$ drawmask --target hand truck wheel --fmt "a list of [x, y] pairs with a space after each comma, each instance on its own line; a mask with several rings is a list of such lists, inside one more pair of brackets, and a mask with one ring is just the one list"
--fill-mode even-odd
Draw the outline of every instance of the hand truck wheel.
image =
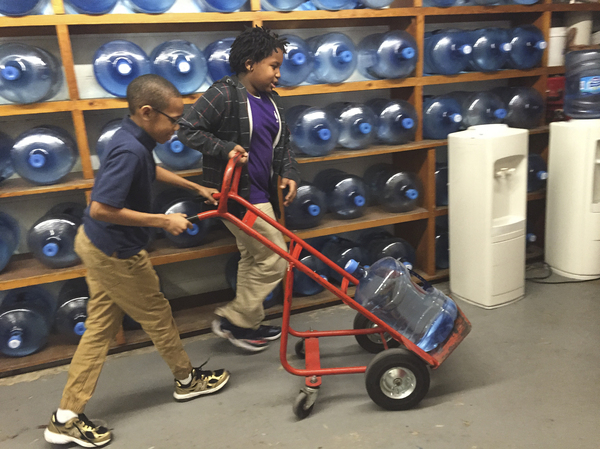
[[310, 415], [314, 407], [318, 393], [318, 388], [303, 387], [300, 391], [293, 404], [293, 411], [296, 416], [300, 419], [304, 419]]
[[407, 410], [417, 405], [427, 393], [430, 385], [430, 377], [427, 365], [418, 356], [403, 348], [397, 348], [380, 352], [367, 367], [365, 378], [367, 391], [372, 400], [381, 407], [388, 410]]
[[[369, 334], [367, 335], [355, 335], [355, 339], [362, 348], [371, 353], [377, 354], [384, 350], [385, 348], [380, 334]], [[377, 326], [363, 315], [361, 313], [357, 313], [354, 320], [353, 327], [355, 329], [367, 329], [375, 327]], [[400, 346], [400, 342], [394, 339], [386, 332], [383, 333], [384, 337], [389, 349], [390, 348], [396, 348]]]
[[305, 358], [305, 346], [304, 339], [300, 339], [302, 340], [297, 341], [294, 348], [295, 348], [295, 352], [298, 358], [303, 359]]

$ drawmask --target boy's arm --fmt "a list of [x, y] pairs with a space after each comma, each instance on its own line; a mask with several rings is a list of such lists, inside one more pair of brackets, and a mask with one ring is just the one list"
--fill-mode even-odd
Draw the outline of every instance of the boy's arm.
[[167, 183], [174, 186], [194, 191], [200, 195], [207, 199], [207, 203], [215, 205], [219, 203], [213, 198], [212, 193], [218, 193], [217, 189], [208, 188], [184, 178], [161, 167], [156, 166], [156, 179], [161, 182]]

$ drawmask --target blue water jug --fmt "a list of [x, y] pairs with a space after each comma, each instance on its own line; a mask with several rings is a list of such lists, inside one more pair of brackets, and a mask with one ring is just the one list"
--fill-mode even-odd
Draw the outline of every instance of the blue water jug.
[[377, 118], [372, 110], [365, 105], [356, 103], [335, 102], [326, 107], [326, 111], [331, 114], [337, 122], [339, 130], [339, 135], [337, 143], [346, 148], [351, 149], [361, 149], [369, 147], [375, 141], [377, 128]]
[[[357, 260], [362, 262], [364, 258], [360, 245], [348, 239], [337, 236], [329, 236], [321, 249], [321, 253], [341, 268], [343, 269], [350, 260]], [[330, 268], [327, 269], [327, 277], [334, 280], [340, 284], [342, 281], [342, 276]]]
[[282, 64], [280, 68], [280, 75], [279, 84], [283, 86], [293, 86], [298, 85], [306, 80], [314, 68], [314, 55], [307, 43], [302, 39], [296, 36], [289, 34], [279, 36], [287, 40], [286, 49], [286, 54], [284, 55]]
[[508, 4], [511, 4], [530, 5], [537, 3], [538, 3], [539, 0], [506, 0], [504, 1]]
[[318, 9], [323, 10], [332, 10], [355, 9], [358, 4], [358, 0], [312, 0], [312, 2]]
[[405, 240], [399, 237], [395, 237], [390, 233], [382, 229], [375, 228], [367, 230], [361, 233], [359, 237], [359, 241], [363, 252], [363, 263], [370, 265], [384, 257], [390, 257], [400, 260], [413, 266], [416, 262], [416, 253], [413, 247]]
[[448, 168], [446, 164], [436, 164], [435, 175], [436, 199], [436, 206], [440, 207], [443, 206], [448, 206]]
[[325, 193], [326, 202], [328, 211], [334, 214], [337, 218], [344, 219], [349, 219], [361, 217], [366, 212], [367, 206], [366, 196], [367, 194], [367, 189], [364, 182], [360, 177], [346, 173], [341, 170], [331, 168], [319, 172], [315, 177], [313, 182], [315, 186]]
[[506, 106], [507, 114], [503, 122], [511, 127], [531, 129], [540, 126], [543, 117], [544, 109], [544, 101], [542, 96], [535, 89], [526, 87], [515, 87], [511, 88], [501, 87], [492, 91], [501, 98]]
[[131, 42], [124, 40], [114, 40], [103, 45], [96, 51], [93, 60], [94, 74], [99, 84], [108, 92], [118, 97], [125, 97], [126, 93], [127, 87], [131, 81], [139, 76], [151, 73], [151, 64], [149, 59], [145, 52], [137, 45]]
[[294, 200], [290, 205], [285, 207], [285, 217], [286, 227], [290, 229], [305, 229], [314, 227], [320, 224], [327, 209], [325, 197], [325, 194], [314, 185], [305, 181], [301, 181], [298, 187], [296, 196]]
[[14, 140], [5, 134], [0, 131], [0, 183], [6, 179], [10, 178], [14, 174], [14, 170], [12, 166], [10, 155], [11, 150], [14, 144]]
[[8, 16], [20, 16], [38, 14], [42, 12], [47, 3], [47, 0], [0, 0], [0, 14]]
[[294, 10], [299, 11], [308, 11], [308, 10], [312, 11], [317, 10], [316, 6], [311, 2], [313, 1], [308, 0], [303, 3]]
[[508, 66], [517, 69], [529, 69], [539, 64], [547, 44], [541, 31], [534, 26], [529, 25], [513, 28], [510, 32], [511, 40], [510, 42], [512, 46], [507, 63]]
[[201, 167], [202, 163], [202, 153], [186, 146], [174, 135], [170, 140], [163, 144], [157, 144], [154, 151], [159, 160], [173, 170], [184, 170], [194, 168]]
[[426, 7], [450, 7], [455, 5], [457, 1], [458, 0], [423, 0], [423, 6]]
[[291, 11], [299, 7], [303, 4], [305, 0], [261, 0], [261, 5], [263, 10], [272, 11]]
[[317, 36], [311, 37], [307, 42], [315, 57], [315, 63], [313, 72], [309, 75], [308, 82], [317, 84], [324, 83], [339, 83], [344, 81], [352, 75], [357, 66], [356, 47], [350, 38], [344, 34], [335, 32]]
[[507, 114], [506, 106], [499, 96], [491, 92], [484, 91], [482, 92], [454, 92], [449, 95], [457, 100], [461, 104], [462, 127], [467, 128], [471, 126], [486, 124], [493, 124], [502, 123]]
[[55, 184], [70, 172], [76, 160], [78, 153], [76, 143], [66, 131], [57, 127], [45, 125], [31, 129], [18, 136], [11, 152], [11, 162], [14, 169], [20, 176], [35, 184], [46, 185]]
[[395, 0], [360, 0], [359, 4], [362, 5], [367, 8], [374, 9], [379, 9], [384, 8], [391, 5], [394, 1]]
[[132, 10], [135, 12], [151, 14], [158, 14], [166, 12], [172, 7], [176, 0], [125, 0], [125, 4]]
[[72, 340], [79, 340], [86, 330], [85, 323], [87, 316], [87, 306], [89, 298], [89, 293], [87, 284], [84, 278], [77, 278], [65, 282], [59, 291], [54, 322], [55, 329], [61, 334]]
[[117, 4], [118, 0], [65, 0], [66, 4], [71, 6], [79, 13], [84, 14], [97, 15], [109, 13]]
[[459, 30], [449, 29], [447, 30], [441, 30], [431, 33], [426, 33], [424, 47], [424, 73], [429, 74], [453, 75], [465, 70], [468, 66], [472, 49], [469, 32]]
[[449, 134], [459, 130], [462, 122], [461, 108], [459, 103], [454, 99], [447, 96], [433, 97], [425, 98], [423, 106], [423, 137], [427, 139], [445, 139]]
[[38, 286], [30, 286], [9, 291], [0, 304], [0, 352], [7, 356], [14, 357], [23, 357], [38, 351], [45, 345], [50, 331], [56, 304], [55, 299], [44, 289]]
[[82, 222], [83, 205], [73, 207], [71, 203], [62, 203], [48, 212], [42, 217], [36, 221], [29, 231], [27, 238], [28, 248], [39, 261], [50, 268], [62, 268], [72, 266], [78, 264], [80, 260], [74, 249], [74, 242], [77, 231]]
[[600, 118], [600, 51], [596, 50], [581, 50], [569, 52], [565, 55], [566, 75], [564, 105], [564, 111], [569, 117], [577, 119], [587, 119]]
[[360, 73], [365, 77], [371, 79], [400, 78], [404, 78], [410, 75], [414, 70], [416, 65], [418, 52], [416, 42], [410, 34], [404, 31], [396, 30], [385, 33], [380, 33], [372, 34], [364, 38], [358, 45], [358, 68]]
[[[235, 292], [237, 291], [237, 286], [238, 264], [241, 258], [240, 252], [233, 254], [227, 261], [225, 269], [225, 274], [226, 280], [230, 288]], [[264, 298], [263, 303], [263, 308], [266, 309], [282, 303], [283, 299], [283, 287], [281, 282]]]
[[193, 44], [184, 40], [171, 40], [161, 44], [154, 49], [150, 57], [153, 65], [152, 72], [163, 77], [172, 82], [182, 95], [187, 95], [197, 91], [204, 82], [208, 71], [207, 61], [203, 53]]
[[367, 106], [371, 108], [377, 116], [376, 135], [379, 142], [391, 145], [398, 145], [407, 143], [414, 140], [418, 122], [418, 117], [415, 108], [409, 103], [403, 100], [373, 99], [367, 102]]
[[508, 30], [497, 28], [485, 28], [471, 31], [472, 43], [472, 51], [470, 61], [470, 67], [472, 70], [485, 72], [496, 71], [501, 69], [505, 65], [512, 47]]
[[365, 173], [363, 178], [367, 186], [371, 200], [376, 204], [380, 204], [386, 210], [392, 212], [405, 212], [413, 210], [421, 203], [422, 193], [422, 185], [417, 175], [413, 173], [400, 171], [390, 164], [383, 163], [374, 165], [368, 168]]
[[230, 50], [235, 38], [231, 37], [231, 38], [220, 39], [208, 45], [204, 51], [204, 53], [208, 66], [208, 73], [212, 81], [214, 82], [219, 80], [226, 76], [232, 76], [233, 74], [229, 62]]
[[10, 215], [0, 211], [0, 272], [5, 268], [14, 252], [15, 252], [19, 244], [20, 234], [20, 229], [17, 221], [12, 217]]
[[[155, 199], [155, 210], [159, 213], [165, 214], [178, 213], [182, 213], [188, 217], [196, 215], [204, 211], [203, 203], [204, 199], [194, 195], [189, 191], [177, 188], [162, 191]], [[176, 236], [165, 231], [166, 238], [176, 247], [183, 248], [198, 246], [205, 240], [211, 225], [211, 220], [203, 220], [193, 224], [192, 228], [187, 230]]]
[[287, 110], [285, 118], [291, 134], [290, 138], [291, 146], [297, 154], [299, 152], [311, 156], [324, 156], [331, 152], [335, 147], [339, 138], [339, 128], [334, 118], [325, 110], [305, 105], [297, 105]]
[[404, 264], [390, 257], [386, 257], [376, 262], [368, 269], [360, 268], [356, 262], [348, 265], [347, 270], [360, 278], [354, 299], [364, 307], [376, 316], [426, 352], [433, 350], [448, 337], [453, 329], [458, 310], [454, 302], [440, 291], [428, 284], [425, 290], [412, 282], [410, 273]]
[[[324, 290], [323, 286], [294, 267], [293, 272], [294, 279], [293, 284], [293, 294], [300, 296], [311, 296], [319, 293]], [[328, 280], [327, 274], [328, 270], [327, 266], [319, 259], [315, 256], [304, 251], [300, 255], [300, 262], [326, 280]]]
[[50, 99], [56, 95], [62, 86], [63, 78], [62, 69], [57, 59], [50, 53], [38, 47], [20, 43], [8, 43], [0, 45], [0, 96], [11, 102], [25, 104], [38, 102]]
[[533, 153], [528, 154], [528, 171], [527, 192], [534, 192], [545, 188], [548, 175], [547, 166], [545, 161], [539, 154]]
[[213, 12], [233, 12], [238, 10], [246, 4], [247, 0], [196, 0], [197, 4], [198, 4], [202, 11]]
[[114, 119], [105, 124], [101, 130], [100, 135], [97, 141], [96, 146], [96, 152], [99, 158], [101, 164], [102, 164], [109, 148], [110, 142], [113, 136], [117, 130], [121, 128], [122, 119]]

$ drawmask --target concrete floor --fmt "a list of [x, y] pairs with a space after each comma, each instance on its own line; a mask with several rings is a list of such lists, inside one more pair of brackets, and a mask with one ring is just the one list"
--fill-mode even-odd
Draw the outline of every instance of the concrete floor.
[[[291, 406], [303, 381], [285, 372], [278, 362], [278, 344], [260, 354], [246, 355], [225, 341], [209, 335], [185, 341], [186, 347], [195, 365], [212, 356], [207, 368], [227, 367], [232, 373], [230, 384], [219, 394], [180, 404], [172, 399], [172, 381], [169, 370], [152, 348], [111, 357], [105, 366], [96, 392], [86, 410], [86, 415], [96, 422], [105, 421], [114, 432], [113, 449], [190, 448], [260, 448], [327, 449], [338, 448], [485, 449], [558, 448], [597, 449], [600, 419], [600, 357], [597, 350], [600, 337], [600, 281], [567, 285], [541, 285], [527, 282], [527, 296], [518, 303], [490, 311], [459, 303], [474, 326], [472, 332], [432, 376], [429, 393], [414, 410], [398, 412], [381, 411], [369, 398], [365, 390], [363, 375], [349, 375], [324, 378], [323, 385], [312, 415], [303, 421], [296, 420]], [[0, 448], [51, 448], [43, 439], [42, 430], [59, 401], [66, 379], [66, 368], [0, 380]], [[373, 356], [363, 351], [350, 337], [325, 340], [322, 345], [325, 366], [367, 364]], [[344, 305], [294, 316], [292, 322], [297, 328], [333, 329], [351, 325], [354, 313]], [[562, 280], [555, 275], [549, 281]]]

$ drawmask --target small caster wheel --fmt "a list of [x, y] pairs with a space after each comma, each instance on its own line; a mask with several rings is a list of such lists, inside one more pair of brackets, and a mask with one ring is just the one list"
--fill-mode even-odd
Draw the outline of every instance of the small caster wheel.
[[293, 411], [296, 416], [300, 419], [304, 419], [310, 415], [314, 407], [319, 389], [304, 387], [300, 392], [296, 398], [293, 405]]
[[367, 391], [372, 400], [381, 407], [388, 410], [407, 410], [417, 405], [427, 393], [430, 385], [430, 377], [428, 367], [421, 359], [411, 352], [403, 348], [397, 348], [381, 352], [371, 362], [367, 368], [365, 378]]
[[[376, 354], [385, 350], [380, 334], [370, 334], [366, 335], [355, 335], [355, 338], [360, 346], [368, 352]], [[366, 329], [376, 327], [376, 325], [363, 315], [357, 312], [353, 325], [353, 329]], [[388, 333], [383, 333], [385, 340], [389, 348], [397, 348], [401, 343], [392, 338]]]
[[305, 346], [304, 339], [300, 339], [302, 340], [297, 341], [295, 345], [295, 352], [298, 358], [303, 359], [305, 358]]

